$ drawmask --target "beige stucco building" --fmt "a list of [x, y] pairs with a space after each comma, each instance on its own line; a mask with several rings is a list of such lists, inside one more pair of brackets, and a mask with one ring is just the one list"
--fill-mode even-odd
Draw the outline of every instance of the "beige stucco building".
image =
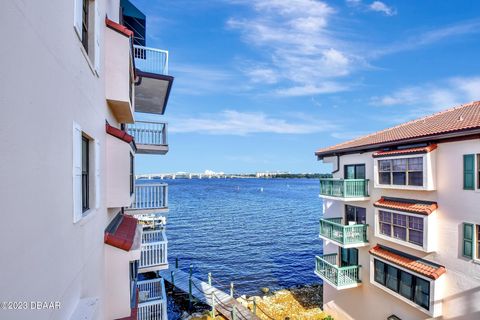
[[[4, 240], [0, 245], [2, 261], [0, 269], [0, 319], [138, 319], [166, 319], [166, 307], [163, 281], [154, 271], [168, 267], [164, 212], [168, 210], [168, 185], [135, 181], [135, 157], [137, 153], [164, 154], [168, 151], [166, 124], [160, 121], [165, 110], [173, 80], [168, 74], [168, 51], [145, 47], [145, 15], [127, 0], [69, 0], [33, 1], [13, 0], [3, 2], [0, 14], [5, 36], [0, 54], [2, 74], [0, 99], [1, 143], [0, 164], [2, 215], [0, 233]], [[158, 121], [142, 122], [139, 112], [157, 114]]]
[[333, 167], [333, 179], [320, 179], [320, 195], [324, 200], [324, 213], [320, 223], [320, 236], [323, 240], [323, 254], [316, 257], [316, 273], [323, 281], [324, 309], [336, 319], [480, 319], [480, 217], [478, 211], [480, 204], [480, 102], [473, 102], [334, 146], [317, 150], [316, 156]]

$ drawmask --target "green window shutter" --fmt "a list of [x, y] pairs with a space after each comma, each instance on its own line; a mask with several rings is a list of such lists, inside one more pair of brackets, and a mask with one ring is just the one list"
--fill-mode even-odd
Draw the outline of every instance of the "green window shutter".
[[473, 154], [463, 155], [463, 167], [464, 171], [463, 184], [463, 189], [468, 190], [474, 190], [475, 186], [475, 174], [474, 170], [475, 166], [475, 155]]
[[472, 224], [467, 223], [463, 223], [463, 256], [470, 258], [473, 258], [473, 243], [474, 229], [474, 225]]

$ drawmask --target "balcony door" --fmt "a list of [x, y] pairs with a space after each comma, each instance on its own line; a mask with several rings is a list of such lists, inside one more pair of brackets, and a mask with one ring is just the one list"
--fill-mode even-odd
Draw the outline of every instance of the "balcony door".
[[354, 266], [358, 265], [358, 249], [354, 248], [344, 249], [346, 248], [340, 248], [340, 265], [341, 267], [348, 266]]
[[344, 168], [344, 178], [347, 179], [364, 179], [366, 178], [365, 169], [365, 164], [356, 164], [354, 165], [345, 165]]
[[345, 205], [345, 224], [347, 225], [351, 223], [349, 222], [353, 222], [356, 224], [366, 224], [366, 208], [363, 208], [349, 205]]

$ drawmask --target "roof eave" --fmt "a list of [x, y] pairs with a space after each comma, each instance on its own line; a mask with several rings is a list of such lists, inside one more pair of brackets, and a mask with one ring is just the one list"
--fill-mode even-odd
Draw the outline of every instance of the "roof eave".
[[476, 135], [480, 135], [480, 128], [476, 128], [474, 129], [466, 129], [440, 134], [431, 135], [412, 138], [398, 140], [375, 144], [365, 145], [355, 147], [340, 149], [332, 150], [323, 152], [319, 151], [315, 152], [318, 160], [322, 160], [326, 157], [335, 156], [353, 153], [361, 153], [370, 151], [382, 148], [394, 146], [401, 144], [409, 143], [413, 143], [443, 140], [465, 136]]

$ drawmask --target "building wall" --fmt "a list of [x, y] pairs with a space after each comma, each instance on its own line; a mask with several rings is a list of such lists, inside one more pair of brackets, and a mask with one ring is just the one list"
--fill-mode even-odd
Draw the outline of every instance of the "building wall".
[[[390, 294], [371, 284], [369, 274], [370, 256], [369, 249], [378, 243], [445, 266], [447, 271], [443, 276], [443, 316], [438, 319], [476, 319], [480, 317], [480, 265], [462, 257], [462, 222], [480, 223], [478, 208], [480, 204], [480, 194], [476, 191], [463, 190], [463, 154], [480, 153], [480, 140], [469, 140], [459, 142], [440, 143], [436, 151], [436, 163], [435, 172], [437, 180], [437, 191], [415, 191], [373, 188], [373, 158], [371, 153], [348, 155], [340, 157], [340, 171], [333, 175], [337, 178], [343, 178], [343, 165], [348, 164], [358, 164], [365, 163], [367, 177], [370, 181], [370, 200], [357, 202], [344, 202], [336, 200], [324, 200], [324, 217], [333, 217], [344, 216], [344, 205], [348, 204], [367, 208], [367, 217], [369, 246], [358, 248], [362, 285], [356, 288], [341, 290], [337, 290], [327, 284], [324, 285], [324, 308], [333, 315], [335, 319], [385, 319], [393, 313], [402, 319], [429, 319], [429, 316]], [[428, 253], [379, 238], [374, 237], [374, 219], [375, 209], [373, 205], [381, 196], [436, 201], [439, 207], [434, 213], [436, 220], [436, 226], [433, 231], [438, 251]], [[324, 242], [324, 253], [334, 253], [338, 251], [338, 246]], [[336, 158], [326, 158], [324, 162], [329, 162], [336, 166]]]
[[[4, 27], [3, 44], [0, 50], [0, 67], [3, 75], [0, 79], [0, 147], [0, 163], [2, 218], [0, 225], [2, 265], [0, 275], [0, 301], [61, 301], [61, 310], [21, 311], [0, 311], [0, 319], [68, 319], [80, 298], [100, 297], [100, 305], [97, 314], [99, 319], [109, 319], [104, 310], [105, 293], [104, 278], [104, 229], [113, 216], [105, 208], [105, 148], [106, 142], [105, 119], [113, 125], [118, 125], [106, 104], [103, 61], [97, 76], [82, 51], [82, 46], [73, 28], [74, 0], [34, 1], [13, 0], [1, 2], [0, 21]], [[75, 120], [89, 135], [100, 142], [100, 161], [101, 201], [98, 210], [93, 206], [87, 216], [77, 223], [73, 224], [72, 135], [72, 125]], [[105, 17], [106, 0], [100, 0], [100, 14]], [[103, 58], [103, 40], [99, 47]], [[119, 10], [109, 3], [112, 10]], [[102, 21], [101, 28], [106, 28]]]

